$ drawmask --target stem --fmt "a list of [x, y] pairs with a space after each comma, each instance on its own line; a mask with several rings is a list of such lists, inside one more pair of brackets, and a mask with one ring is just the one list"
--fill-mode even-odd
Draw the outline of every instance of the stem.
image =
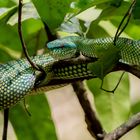
[[97, 118], [95, 113], [91, 106], [89, 101], [87, 97], [87, 93], [85, 87], [84, 89], [84, 85], [83, 82], [79, 81], [81, 82], [76, 82], [72, 83], [73, 88], [75, 92], [82, 107], [84, 111], [85, 115], [85, 120], [87, 124], [87, 127], [91, 135], [97, 139], [97, 140], [101, 140], [104, 138], [100, 137], [101, 134], [101, 137], [104, 133], [103, 129], [98, 119]]
[[123, 136], [125, 134], [134, 128], [138, 125], [140, 124], [140, 112], [136, 114], [131, 117], [128, 121], [121, 125], [112, 132], [109, 133], [105, 135], [104, 140], [117, 140]]
[[23, 0], [19, 0], [18, 16], [18, 31], [21, 43], [22, 47], [24, 53], [26, 58], [27, 58], [28, 62], [30, 63], [33, 68], [39, 71], [41, 71], [41, 69], [35, 64], [34, 64], [30, 58], [25, 44], [22, 33], [22, 29], [21, 25], [22, 27], [21, 22], [22, 14]]
[[9, 109], [10, 108], [4, 110], [4, 120], [3, 133], [2, 140], [7, 140], [7, 136], [8, 122], [9, 113]]
[[[136, 2], [137, 1], [133, 0], [131, 5], [130, 6], [128, 10], [121, 21], [119, 25], [115, 35], [114, 39], [113, 43], [114, 41], [114, 45], [116, 45], [116, 42], [118, 38], [125, 29], [128, 24], [131, 17], [131, 14], [134, 6]], [[126, 23], [123, 27], [121, 31], [119, 32], [120, 29], [123, 24], [123, 23], [125, 20], [128, 15], [128, 17]]]

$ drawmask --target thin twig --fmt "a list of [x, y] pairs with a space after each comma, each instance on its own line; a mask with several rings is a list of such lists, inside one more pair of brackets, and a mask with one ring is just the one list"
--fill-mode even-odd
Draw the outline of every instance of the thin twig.
[[140, 79], [140, 68], [136, 67], [132, 65], [133, 66], [123, 63], [119, 62], [116, 66], [112, 71], [119, 71], [120, 70], [128, 72], [134, 75], [138, 78]]
[[[130, 6], [128, 10], [121, 21], [119, 25], [115, 35], [114, 39], [113, 43], [114, 41], [114, 45], [116, 45], [116, 42], [118, 38], [124, 30], [128, 24], [131, 17], [131, 14], [134, 6], [136, 2], [137, 1], [133, 0], [131, 5]], [[125, 25], [122, 27], [121, 32], [120, 29], [125, 20], [128, 15], [128, 18]], [[120, 32], [119, 33], [119, 31], [120, 31]]]
[[81, 81], [77, 82], [74, 82], [72, 85], [75, 92], [84, 111], [85, 115], [85, 120], [87, 124], [87, 127], [91, 135], [97, 139], [98, 140], [102, 140], [102, 137], [100, 137], [100, 135], [102, 136], [104, 134], [103, 128], [102, 127], [98, 119], [97, 118], [95, 113], [91, 106], [89, 101], [87, 97], [86, 88], [85, 90], [83, 82], [79, 82]]
[[117, 128], [112, 132], [109, 133], [105, 135], [104, 140], [117, 140], [123, 136], [125, 134], [134, 128], [138, 125], [140, 124], [140, 112], [134, 115], [126, 122]]
[[7, 140], [7, 136], [8, 124], [9, 110], [10, 109], [5, 109], [4, 112], [4, 120], [3, 133], [2, 140]]
[[125, 73], [126, 72], [122, 72], [122, 73], [114, 89], [112, 90], [108, 90], [103, 88], [103, 82], [104, 78], [102, 81], [100, 89], [106, 92], [114, 93], [118, 87]]
[[39, 70], [37, 71], [41, 71], [41, 69], [34, 63], [32, 61], [29, 56], [25, 43], [23, 38], [22, 31], [21, 22], [22, 14], [23, 0], [19, 0], [18, 15], [18, 31], [21, 43], [24, 54], [28, 61], [34, 69]]

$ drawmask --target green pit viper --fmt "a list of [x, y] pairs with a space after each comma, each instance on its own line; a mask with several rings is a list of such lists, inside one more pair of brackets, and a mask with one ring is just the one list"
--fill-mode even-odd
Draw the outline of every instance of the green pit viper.
[[[47, 54], [31, 57], [32, 61], [37, 65], [43, 69], [44, 73], [34, 70], [26, 59], [13, 60], [5, 64], [0, 64], [0, 109], [4, 109], [9, 108], [14, 105], [26, 96], [31, 94], [33, 92], [41, 90], [45, 91], [63, 86], [75, 80], [81, 79], [87, 79], [92, 78], [96, 76], [102, 79], [111, 69], [113, 69], [118, 62], [122, 62], [127, 64], [133, 67], [134, 66], [140, 68], [140, 41], [130, 40], [132, 39], [123, 38], [119, 37], [116, 42], [115, 46], [113, 42], [114, 38], [108, 37], [107, 38], [89, 39], [76, 36], [63, 37], [65, 38], [55, 40], [47, 44], [47, 48], [49, 49], [49, 53]], [[69, 65], [65, 65], [60, 61], [74, 58], [82, 54], [82, 55], [96, 59], [96, 61], [91, 63], [84, 62], [72, 63]], [[60, 82], [53, 84], [49, 84], [53, 81], [60, 81]], [[61, 65], [56, 65], [58, 63]]]

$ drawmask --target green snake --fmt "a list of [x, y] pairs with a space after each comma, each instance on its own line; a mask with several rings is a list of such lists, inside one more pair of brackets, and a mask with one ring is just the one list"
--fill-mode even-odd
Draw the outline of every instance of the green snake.
[[[110, 37], [105, 38], [91, 39], [84, 38], [77, 36], [69, 36], [71, 37], [67, 37], [53, 41], [49, 43], [48, 42], [48, 47], [52, 52], [52, 54], [59, 57], [60, 56], [61, 58], [61, 54], [66, 53], [64, 52], [71, 48], [71, 52], [74, 51], [71, 54], [71, 56], [77, 52], [81, 52], [84, 56], [93, 57], [99, 58], [98, 57], [98, 56], [104, 54], [105, 51], [109, 51], [108, 50], [112, 44], [113, 45], [114, 38]], [[119, 37], [116, 42], [116, 46], [114, 46], [118, 49], [119, 53], [119, 61], [122, 62], [126, 63], [130, 65], [135, 65], [139, 67], [140, 67], [140, 40], [134, 40], [126, 38]], [[63, 52], [61, 51], [64, 50]]]
[[[100, 67], [103, 67], [102, 71], [106, 74], [105, 69], [112, 69], [112, 65], [116, 65], [116, 62], [122, 62], [127, 64], [133, 66], [140, 68], [140, 41], [135, 41], [130, 39], [124, 38], [118, 38], [115, 47], [113, 43], [113, 38], [109, 37], [108, 38], [90, 39], [80, 37], [76, 36], [72, 36], [58, 39], [48, 43], [47, 46], [50, 51], [48, 54], [41, 55], [37, 56], [31, 58], [33, 62], [42, 68], [44, 72], [39, 72], [34, 70], [31, 66], [26, 59], [22, 59], [11, 61], [5, 64], [0, 64], [0, 109], [4, 109], [9, 108], [17, 103], [26, 96], [31, 94], [33, 92], [41, 90], [45, 90], [44, 91], [60, 87], [79, 79], [85, 79], [94, 78], [94, 76], [100, 77], [100, 73], [96, 73], [93, 69], [100, 69]], [[63, 60], [71, 59], [77, 57], [81, 54], [88, 57], [96, 58], [96, 62], [93, 61], [93, 68], [89, 67], [90, 63], [86, 62], [82, 62], [72, 63], [70, 65], [66, 65], [60, 62]], [[111, 61], [113, 56], [111, 55], [115, 53], [115, 61]], [[103, 64], [108, 62], [107, 61], [111, 62], [107, 65]], [[54, 84], [50, 82], [55, 81]], [[58, 62], [61, 65], [57, 65]], [[98, 61], [97, 65], [94, 66]]]

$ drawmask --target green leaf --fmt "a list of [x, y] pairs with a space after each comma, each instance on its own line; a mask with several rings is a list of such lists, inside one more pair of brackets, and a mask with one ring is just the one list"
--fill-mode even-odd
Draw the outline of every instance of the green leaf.
[[64, 0], [66, 1], [58, 0], [32, 0], [42, 20], [48, 25], [50, 29], [54, 30], [54, 29], [58, 28], [63, 21], [65, 16], [70, 9], [70, 5], [73, 0]]
[[13, 58], [7, 51], [1, 48], [0, 49], [0, 63], [3, 63], [9, 61]]
[[0, 0], [0, 7], [11, 7], [15, 5], [15, 4], [14, 0]]
[[90, 26], [89, 30], [87, 34], [87, 38], [102, 38], [100, 37], [104, 38], [102, 37], [108, 37], [109, 35], [103, 28], [98, 25], [96, 24], [98, 23], [92, 22]]
[[[43, 25], [41, 21], [36, 19], [37, 20], [33, 19], [29, 19], [25, 21], [22, 24], [23, 33], [25, 41], [27, 48], [28, 51], [30, 55], [35, 55], [38, 49], [40, 49], [44, 48], [45, 44], [47, 39], [46, 34], [44, 30]], [[15, 27], [16, 28], [17, 28], [16, 24]]]
[[94, 73], [92, 74], [95, 74], [98, 78], [103, 79], [105, 75], [113, 69], [119, 61], [120, 57], [119, 56], [119, 49], [116, 48], [113, 43], [109, 44], [108, 45], [109, 48], [106, 51], [104, 48], [100, 48], [100, 47], [99, 45], [98, 49], [95, 50], [95, 52], [97, 55], [98, 60], [96, 62], [88, 64], [88, 68]]
[[[28, 50], [30, 55], [35, 55], [37, 50], [40, 49], [42, 49], [45, 45], [47, 39], [46, 36], [44, 29], [42, 28], [43, 26], [42, 22], [39, 20], [31, 19], [29, 19], [23, 22], [22, 23], [23, 34], [26, 46], [27, 46], [27, 50]], [[4, 50], [14, 58], [12, 59], [19, 58], [21, 56], [22, 50], [21, 44], [17, 30], [17, 24], [16, 24], [13, 26], [7, 24], [3, 24], [0, 28], [1, 34], [2, 34], [0, 38], [0, 49]], [[7, 54], [5, 52], [5, 58]], [[3, 60], [1, 61], [2, 63], [3, 61]], [[0, 59], [1, 60], [1, 57]]]
[[55, 128], [52, 120], [51, 115], [50, 109], [48, 103], [44, 94], [40, 95], [39, 95], [28, 97], [28, 100], [26, 100], [29, 104], [30, 105], [29, 110], [31, 114], [31, 117], [27, 115], [27, 112], [25, 112], [24, 107], [19, 106], [21, 105], [17, 105], [10, 110], [10, 120], [13, 126], [18, 139], [21, 140], [47, 140], [45, 139], [53, 140], [57, 140], [56, 134], [55, 132]]
[[[97, 79], [88, 80], [87, 83], [88, 86], [91, 92], [93, 93], [96, 107], [97, 112], [99, 116], [99, 118], [103, 126], [106, 131], [110, 131], [114, 129], [122, 123], [127, 119], [130, 111], [130, 107], [129, 92], [129, 86], [128, 77], [126, 73], [119, 86], [115, 92], [115, 94], [108, 93], [100, 89], [101, 84], [101, 80]], [[103, 88], [108, 90], [112, 90], [115, 86], [117, 83], [119, 79], [121, 74], [119, 73], [111, 73], [113, 74], [109, 74], [104, 80]]]
[[91, 7], [97, 5], [95, 6], [109, 2], [113, 1], [111, 0], [80, 0], [77, 2], [75, 2], [75, 7], [79, 8], [79, 10], [80, 8], [82, 12], [83, 10]]
[[132, 12], [133, 14], [134, 19], [139, 19], [140, 21], [139, 9], [140, 11], [140, 1], [137, 1], [135, 6], [134, 7]]
[[131, 106], [132, 110], [132, 113], [135, 114], [139, 112], [140, 112], [140, 101], [136, 101], [138, 102], [132, 104]]
[[1, 14], [3, 15], [0, 15], [0, 25], [3, 24], [5, 24], [9, 19], [17, 10], [17, 6], [15, 6], [11, 8], [6, 10], [5, 8], [5, 12]]
[[59, 29], [62, 31], [69, 33], [75, 33], [76, 35], [76, 33], [80, 35], [84, 34], [83, 33], [83, 29], [82, 31], [83, 27], [82, 29], [83, 26], [81, 26], [80, 20], [79, 20], [75, 17], [71, 18], [71, 19], [67, 21], [62, 23], [61, 27]]
[[[25, 3], [22, 8], [22, 19], [21, 20], [22, 22], [29, 19], [34, 19], [38, 20], [40, 18], [35, 7], [34, 7], [33, 3], [29, 2], [27, 3]], [[8, 24], [12, 25], [16, 25], [14, 24], [18, 23], [18, 12], [15, 13], [17, 14], [15, 14], [9, 19]]]
[[0, 46], [3, 46], [9, 49], [6, 51], [11, 51], [9, 50], [13, 51], [13, 50], [18, 53], [21, 52], [21, 48], [19, 38], [17, 31], [17, 29], [15, 29], [9, 25], [5, 24], [4, 26], [4, 24], [0, 26], [0, 30], [1, 34], [0, 39]]
[[[139, 31], [140, 25], [139, 27], [140, 20], [136, 21], [138, 20], [130, 20], [129, 24], [128, 25], [125, 29], [124, 31], [128, 36], [132, 38], [137, 39], [139, 40], [140, 38], [140, 29]], [[115, 27], [116, 25], [116, 29], [120, 23], [121, 19], [119, 18], [114, 18], [116, 19], [111, 19], [110, 21]]]
[[118, 1], [114, 0], [80, 0], [76, 2], [75, 3], [74, 5], [76, 10], [76, 7], [81, 12], [88, 9], [89, 8], [95, 6], [98, 8], [104, 9], [109, 7], [113, 6], [113, 8], [121, 6], [121, 4], [123, 0], [116, 0]]

